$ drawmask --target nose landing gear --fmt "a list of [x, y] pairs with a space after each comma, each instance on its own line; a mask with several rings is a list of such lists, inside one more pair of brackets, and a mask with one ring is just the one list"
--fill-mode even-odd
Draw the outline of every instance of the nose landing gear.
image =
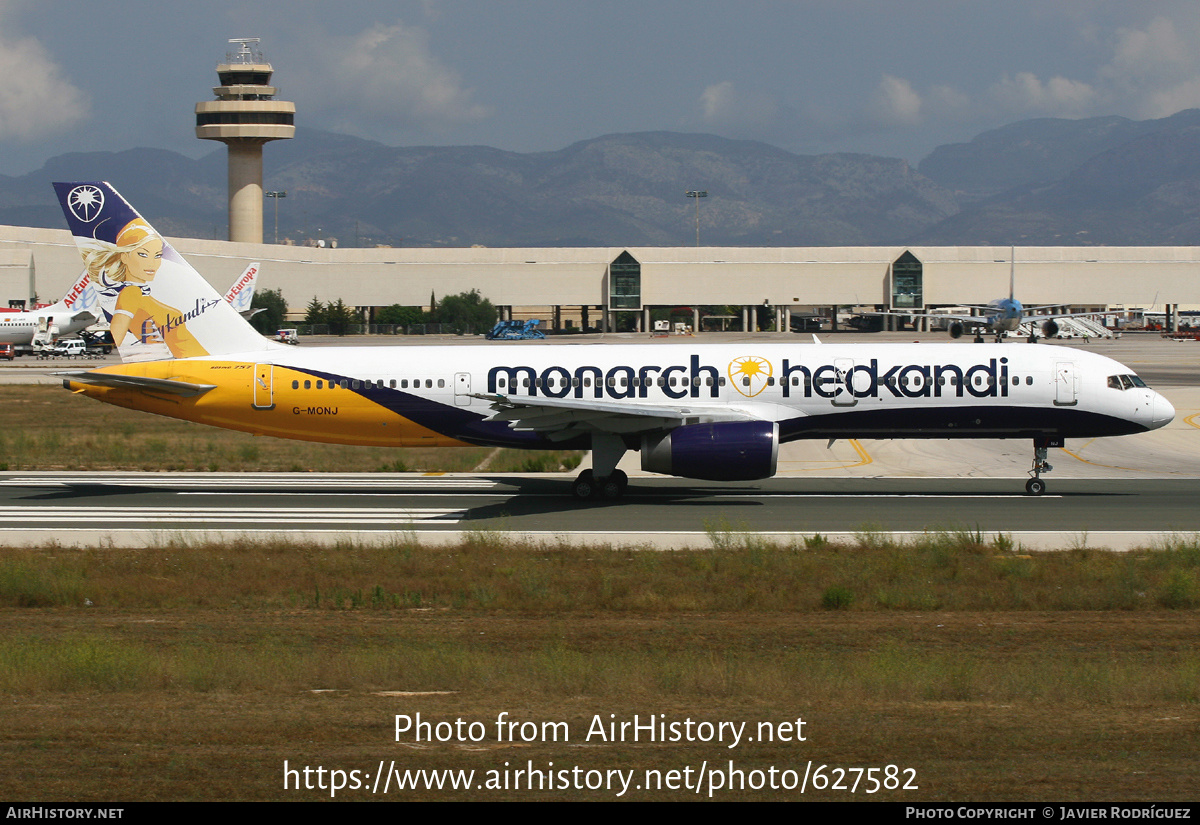
[[1027, 482], [1025, 488], [1028, 495], [1041, 496], [1046, 490], [1046, 484], [1040, 477], [1042, 473], [1049, 473], [1054, 469], [1047, 459], [1047, 454], [1050, 447], [1060, 448], [1064, 446], [1063, 438], [1044, 438], [1033, 439], [1035, 453], [1030, 472], [1031, 477]]

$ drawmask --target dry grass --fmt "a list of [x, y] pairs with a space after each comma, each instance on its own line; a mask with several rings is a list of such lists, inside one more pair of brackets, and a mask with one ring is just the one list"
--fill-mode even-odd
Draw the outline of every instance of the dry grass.
[[[1200, 715], [1200, 670], [1194, 602], [1170, 601], [1195, 592], [1200, 556], [1193, 538], [1130, 554], [1072, 551], [1027, 558], [964, 533], [937, 534], [902, 548], [883, 535], [863, 535], [854, 546], [770, 546], [745, 535], [714, 531], [715, 547], [679, 553], [512, 545], [480, 533], [457, 548], [425, 548], [401, 538], [388, 547], [238, 543], [129, 550], [50, 547], [5, 553], [0, 562], [1, 795], [41, 801], [168, 799], [320, 799], [329, 792], [284, 790], [283, 764], [374, 772], [381, 758], [403, 769], [464, 768], [481, 772], [509, 767], [663, 770], [733, 765], [743, 770], [800, 769], [808, 762], [845, 767], [913, 767], [919, 791], [807, 793], [812, 799], [973, 800], [1187, 800], [1195, 796], [1194, 734]], [[806, 741], [711, 744], [583, 741], [594, 719], [628, 721], [634, 714], [672, 721], [805, 722]], [[396, 742], [395, 716], [419, 713], [427, 721], [483, 722], [483, 741]], [[612, 799], [605, 791], [393, 792], [392, 799]], [[572, 741], [500, 741], [494, 722], [503, 711], [516, 721], [566, 722]], [[800, 798], [797, 792], [745, 790], [717, 795], [723, 799]], [[690, 792], [641, 790], [632, 799], [679, 799]], [[833, 585], [850, 590], [851, 602], [825, 606]], [[366, 790], [346, 791], [339, 798], [370, 799]]]
[[491, 472], [530, 472], [568, 470], [579, 464], [580, 453], [565, 451], [537, 453], [507, 449], [492, 457], [492, 448], [452, 448], [400, 449], [346, 446], [259, 437], [115, 407], [66, 392], [58, 386], [4, 385], [0, 387], [0, 470], [112, 470], [173, 471], [470, 472], [491, 455], [488, 467]]

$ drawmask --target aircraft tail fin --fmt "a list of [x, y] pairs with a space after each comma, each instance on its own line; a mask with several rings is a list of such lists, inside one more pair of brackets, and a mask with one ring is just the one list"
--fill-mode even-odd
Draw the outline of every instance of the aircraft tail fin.
[[225, 294], [224, 299], [229, 304], [245, 318], [250, 311], [256, 287], [256, 280], [260, 266], [259, 262], [253, 262], [248, 266]]
[[79, 248], [101, 315], [107, 318], [123, 361], [143, 361], [260, 351], [277, 347], [257, 333], [108, 182], [55, 182], [54, 186], [66, 220]]
[[1009, 299], [1014, 301], [1015, 297], [1015, 246], [1010, 247], [1010, 292]]
[[62, 298], [47, 310], [55, 312], [59, 311], [71, 313], [71, 320], [87, 320], [85, 314], [91, 318], [93, 322], [99, 319], [101, 315], [98, 303], [98, 295], [92, 284], [90, 274], [85, 270]]

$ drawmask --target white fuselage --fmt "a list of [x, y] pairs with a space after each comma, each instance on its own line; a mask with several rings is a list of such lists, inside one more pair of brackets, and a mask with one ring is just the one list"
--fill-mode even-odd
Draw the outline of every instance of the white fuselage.
[[[529, 345], [497, 344], [478, 346], [280, 349], [219, 359], [277, 366], [270, 391], [287, 395], [299, 409], [325, 400], [329, 381], [338, 382], [397, 414], [443, 434], [477, 443], [529, 442], [502, 422], [490, 421], [496, 401], [543, 403], [578, 412], [580, 435], [593, 431], [637, 432], [621, 415], [674, 411], [678, 419], [662, 426], [735, 419], [779, 422], [781, 440], [835, 437], [1088, 437], [1138, 432], [1162, 426], [1172, 419], [1175, 410], [1160, 394], [1143, 386], [1113, 388], [1111, 378], [1134, 372], [1109, 358], [1086, 351], [1051, 346], [935, 344], [742, 344], [730, 345]], [[611, 427], [599, 415], [611, 409]]]

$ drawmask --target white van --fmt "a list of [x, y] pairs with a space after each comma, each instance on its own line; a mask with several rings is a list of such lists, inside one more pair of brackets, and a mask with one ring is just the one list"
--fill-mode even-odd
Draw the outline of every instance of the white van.
[[54, 348], [54, 355], [62, 357], [84, 357], [86, 350], [86, 345], [84, 341], [80, 339], [66, 339], [58, 342]]

